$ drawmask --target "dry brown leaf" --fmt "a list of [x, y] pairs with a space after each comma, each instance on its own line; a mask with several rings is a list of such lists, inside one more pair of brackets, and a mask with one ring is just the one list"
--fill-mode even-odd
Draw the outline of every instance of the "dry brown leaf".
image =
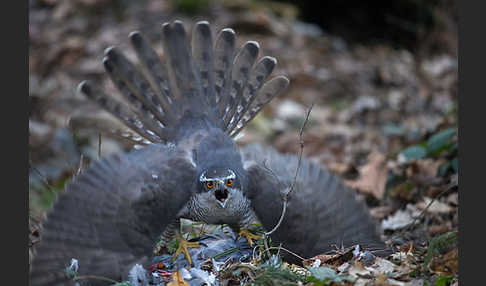
[[403, 228], [407, 226], [411, 223], [413, 222], [414, 218], [420, 215], [420, 211], [413, 205], [412, 204], [408, 204], [405, 210], [399, 210], [392, 215], [391, 215], [386, 219], [382, 221], [382, 228], [386, 230], [395, 230]]
[[388, 168], [386, 162], [386, 157], [382, 153], [376, 152], [372, 152], [368, 157], [368, 163], [365, 165], [359, 168], [360, 177], [356, 180], [350, 181], [349, 180], [344, 182], [350, 187], [358, 190], [363, 193], [367, 193], [371, 194], [378, 199], [382, 199], [384, 195], [385, 191], [385, 186], [387, 178], [388, 172]]
[[385, 259], [378, 257], [377, 257], [374, 264], [371, 266], [366, 268], [368, 269], [373, 273], [377, 275], [378, 274], [382, 274], [391, 273], [395, 271], [398, 267], [396, 265], [389, 261]]
[[379, 273], [376, 277], [374, 285], [377, 286], [395, 286], [395, 284], [391, 284], [388, 279], [384, 273]]
[[423, 201], [420, 202], [416, 204], [416, 206], [419, 210], [423, 210], [427, 208], [426, 212], [431, 213], [439, 214], [440, 213], [449, 213], [449, 212], [453, 211], [453, 208], [447, 204], [444, 203], [437, 200], [433, 201], [433, 202], [430, 206], [428, 205], [432, 202], [432, 198], [424, 197]]
[[190, 284], [183, 279], [181, 273], [178, 271], [172, 273], [172, 281], [167, 284], [167, 286], [190, 286]]
[[[341, 253], [327, 255], [323, 254], [324, 255], [318, 255], [308, 259], [304, 260], [303, 263], [304, 266], [326, 266], [335, 269], [353, 258], [353, 253], [354, 247], [350, 247]], [[316, 260], [319, 265], [314, 265], [316, 262]]]
[[403, 183], [399, 185], [395, 187], [394, 187], [390, 193], [391, 197], [397, 200], [399, 200], [407, 202], [412, 201], [417, 194], [417, 188], [412, 185], [412, 184], [407, 183]]
[[371, 271], [363, 266], [359, 261], [354, 261], [356, 262], [352, 263], [348, 270], [348, 273], [351, 277], [356, 278], [368, 278], [368, 279], [373, 277]]
[[455, 276], [458, 272], [458, 248], [455, 248], [441, 256], [436, 257], [432, 258], [432, 259], [429, 265], [430, 270], [439, 275], [446, 276]]
[[434, 198], [438, 196], [443, 190], [443, 187], [441, 186], [429, 186], [427, 189], [427, 196]]
[[437, 176], [438, 170], [440, 166], [445, 162], [443, 159], [436, 160], [427, 158], [428, 159], [423, 159], [412, 162], [408, 165], [405, 171], [407, 177], [412, 180], [416, 183], [421, 185], [426, 186], [436, 185], [442, 182], [442, 178]]
[[428, 227], [428, 230], [430, 234], [434, 236], [436, 235], [443, 234], [452, 230], [450, 223], [451, 222], [439, 225], [432, 225]]
[[424, 176], [436, 177], [439, 168], [444, 162], [443, 160], [439, 160], [427, 158], [428, 159], [423, 159], [412, 162], [408, 168], [407, 168], [406, 172], [409, 177], [411, 177], [416, 174], [419, 173]]

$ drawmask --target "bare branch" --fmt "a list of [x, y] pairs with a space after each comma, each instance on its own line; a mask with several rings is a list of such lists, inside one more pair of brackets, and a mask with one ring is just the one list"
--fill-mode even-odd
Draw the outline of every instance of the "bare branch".
[[46, 177], [35, 167], [33, 165], [31, 161], [29, 159], [29, 168], [33, 170], [37, 173], [41, 180], [41, 181], [48, 190], [53, 193], [56, 193]]
[[314, 105], [314, 103], [312, 103], [307, 112], [305, 120], [302, 125], [299, 134], [300, 151], [299, 156], [298, 166], [296, 170], [293, 182], [289, 191], [287, 195], [291, 192], [292, 192], [295, 186], [298, 174], [300, 170], [301, 166], [301, 162], [303, 154], [304, 147], [303, 132], [306, 125], [309, 119], [310, 114]]
[[271, 235], [272, 233], [276, 231], [281, 224], [285, 215], [287, 207], [288, 201], [287, 196], [285, 196], [283, 200], [283, 205], [282, 212], [280, 218], [278, 222], [275, 226], [271, 231], [265, 233], [264, 235], [267, 236]]
[[280, 247], [271, 247], [267, 249], [264, 250], [264, 252], [267, 252], [273, 249], [276, 249], [280, 251], [281, 250], [283, 250], [287, 252], [296, 257], [302, 261], [303, 260], [304, 260], [306, 259], [293, 252], [283, 247], [279, 246]]
[[[285, 215], [287, 207], [288, 201], [288, 196], [293, 190], [295, 186], [299, 172], [301, 168], [301, 164], [303, 153], [304, 146], [303, 133], [305, 127], [309, 119], [310, 114], [314, 105], [313, 102], [307, 111], [305, 119], [301, 127], [299, 134], [299, 139], [300, 149], [297, 169], [296, 170], [293, 181], [290, 187], [284, 192], [283, 197], [283, 204], [282, 213], [278, 222], [274, 228], [270, 231], [263, 235], [268, 236], [275, 232], [281, 224]], [[267, 168], [271, 173], [275, 175], [269, 168]], [[278, 181], [278, 176], [277, 179]]]
[[101, 152], [102, 138], [101, 133], [97, 134], [99, 135], [98, 138], [98, 159], [102, 158], [101, 157]]

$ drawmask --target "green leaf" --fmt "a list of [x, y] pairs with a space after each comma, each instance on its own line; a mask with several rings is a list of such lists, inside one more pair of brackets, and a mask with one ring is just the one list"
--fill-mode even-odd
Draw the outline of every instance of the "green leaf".
[[451, 162], [446, 162], [441, 165], [440, 166], [438, 170], [438, 176], [442, 176], [441, 177], [446, 175], [448, 171], [451, 167]]
[[429, 138], [427, 142], [427, 150], [429, 153], [433, 153], [437, 152], [447, 146], [451, 138], [455, 135], [456, 131], [456, 128], [448, 128], [436, 134]]
[[449, 149], [449, 150], [451, 153], [459, 151], [458, 150], [458, 142], [456, 141], [454, 141], [450, 148]]
[[424, 260], [424, 265], [427, 266], [430, 262], [432, 258], [449, 247], [450, 247], [458, 241], [458, 232], [456, 231], [452, 231], [435, 237], [431, 240], [429, 244], [428, 249], [426, 256]]
[[305, 276], [296, 273], [291, 271], [287, 268], [282, 267], [283, 263], [281, 259], [276, 255], [272, 255], [270, 259], [263, 264], [262, 264], [257, 268], [260, 270], [254, 280], [250, 285], [275, 285], [290, 286], [296, 285], [300, 282], [305, 282]]
[[128, 281], [125, 281], [123, 282], [118, 283], [112, 285], [114, 286], [132, 286], [132, 284]]
[[132, 284], [128, 281], [124, 281], [122, 282], [117, 283], [111, 285], [113, 286], [132, 286]]
[[43, 208], [47, 210], [51, 207], [57, 196], [57, 190], [56, 192], [51, 190], [47, 190], [42, 193], [41, 194], [41, 203]]
[[457, 157], [455, 158], [451, 161], [451, 165], [455, 173], [458, 173], [458, 159]]
[[322, 282], [326, 285], [330, 282], [334, 282], [339, 283], [344, 281], [348, 281], [352, 282], [355, 280], [351, 278], [352, 277], [337, 274], [333, 269], [326, 267], [307, 267], [307, 268], [311, 274], [311, 277], [309, 277], [308, 282], [310, 282], [314, 280], [318, 280]]
[[449, 285], [449, 284], [453, 279], [455, 277], [451, 276], [439, 276], [436, 281], [435, 285], [438, 286], [444, 286]]
[[226, 256], [235, 252], [239, 250], [239, 247], [234, 247], [236, 248], [231, 248], [225, 251], [215, 255], [211, 258], [216, 259], [217, 259], [221, 257]]
[[69, 279], [77, 277], [77, 272], [73, 270], [68, 267], [64, 269], [65, 274], [67, 275]]
[[415, 145], [411, 146], [402, 151], [402, 153], [406, 158], [407, 160], [420, 159], [424, 158], [427, 154], [427, 150], [423, 147], [418, 145]]

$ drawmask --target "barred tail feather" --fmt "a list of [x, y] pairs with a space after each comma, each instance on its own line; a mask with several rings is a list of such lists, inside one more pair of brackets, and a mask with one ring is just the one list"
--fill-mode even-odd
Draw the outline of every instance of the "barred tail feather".
[[[149, 112], [154, 118], [164, 124], [168, 124], [164, 118], [164, 109], [161, 102], [155, 93], [147, 80], [140, 72], [136, 70], [132, 63], [114, 48], [110, 47], [105, 52], [105, 57], [103, 60], [108, 73], [110, 73], [115, 84], [122, 84], [118, 86], [121, 91], [128, 88], [129, 92], [132, 92], [140, 102]], [[165, 109], [169, 109], [165, 105], [168, 103], [164, 102]]]
[[237, 135], [260, 111], [262, 108], [274, 98], [280, 94], [288, 87], [289, 81], [285, 76], [277, 76], [266, 82], [261, 89], [260, 89], [256, 98], [250, 105], [246, 113], [242, 114], [242, 118], [240, 122], [236, 126], [236, 128], [229, 134], [233, 137]]
[[233, 67], [231, 89], [229, 95], [227, 95], [228, 101], [226, 102], [227, 106], [225, 108], [226, 112], [224, 116], [223, 129], [226, 130], [228, 126], [236, 111], [237, 107], [243, 96], [243, 92], [246, 90], [249, 77], [253, 65], [257, 58], [259, 51], [259, 46], [257, 42], [251, 41], [247, 41], [243, 46], [238, 53], [235, 59]]
[[260, 111], [263, 107], [286, 88], [289, 82], [285, 76], [278, 76], [266, 82], [277, 63], [276, 59], [267, 56], [258, 60], [260, 47], [256, 41], [248, 41], [239, 50], [235, 49], [236, 36], [234, 31], [228, 28], [221, 30], [214, 43], [209, 23], [205, 21], [198, 22], [193, 29], [190, 42], [181, 20], [162, 24], [162, 44], [165, 58], [161, 59], [141, 33], [137, 31], [131, 33], [129, 37], [139, 60], [139, 65], [135, 66], [121, 53], [111, 46], [105, 52], [104, 65], [107, 72], [125, 100], [125, 104], [98, 90], [85, 83], [81, 84], [79, 90], [118, 118], [134, 131], [152, 142], [167, 142], [177, 138], [177, 127], [189, 120], [202, 120], [208, 124], [199, 125], [219, 127], [230, 136], [235, 137]]
[[103, 91], [94, 85], [92, 85], [87, 81], [82, 81], [78, 86], [78, 92], [82, 93], [92, 100], [99, 104], [102, 108], [109, 112], [124, 123], [128, 127], [143, 137], [151, 142], [157, 143], [158, 142], [163, 142], [161, 138], [159, 137], [143, 124], [150, 119], [143, 118], [143, 119], [137, 117], [128, 109], [126, 105], [103, 92]]
[[166, 23], [162, 25], [162, 42], [165, 54], [168, 64], [168, 71], [170, 87], [174, 95], [176, 101], [186, 97], [190, 101], [200, 96], [201, 92], [201, 86], [199, 76], [196, 72], [193, 64], [186, 32], [181, 21], [175, 21], [172, 23]]
[[91, 114], [86, 115], [77, 115], [69, 117], [69, 127], [73, 130], [84, 130], [89, 129], [108, 137], [114, 137], [118, 139], [127, 141], [134, 146], [138, 145], [143, 146], [152, 144], [151, 142], [145, 138], [127, 128], [121, 127], [110, 120], [107, 120], [103, 118], [98, 118], [91, 116]]
[[220, 32], [216, 41], [214, 49], [214, 63], [215, 85], [216, 96], [218, 107], [219, 117], [223, 117], [226, 111], [226, 99], [225, 94], [229, 94], [231, 79], [231, 74], [232, 70], [236, 38], [235, 33], [232, 29], [226, 28]]
[[263, 86], [264, 82], [272, 72], [278, 61], [274, 57], [265, 56], [257, 63], [255, 67], [250, 76], [247, 87], [245, 91], [244, 96], [241, 97], [239, 102], [236, 107], [236, 114], [232, 118], [230, 125], [227, 129], [230, 133], [232, 132], [242, 118], [242, 117], [247, 111], [251, 104], [258, 95], [258, 90]]
[[213, 59], [213, 44], [211, 30], [208, 22], [202, 21], [197, 23], [193, 31], [191, 46], [192, 46], [192, 53], [197, 72], [198, 72], [201, 80], [202, 95], [206, 100], [207, 104], [211, 106], [216, 106], [216, 98], [214, 85], [215, 83], [215, 78], [212, 59]]
[[174, 99], [171, 94], [169, 86], [167, 68], [163, 60], [157, 54], [142, 34], [135, 30], [134, 32], [130, 33], [129, 37], [140, 62], [141, 67], [147, 77], [155, 87], [154, 88], [157, 92], [167, 114], [170, 115], [170, 105]]

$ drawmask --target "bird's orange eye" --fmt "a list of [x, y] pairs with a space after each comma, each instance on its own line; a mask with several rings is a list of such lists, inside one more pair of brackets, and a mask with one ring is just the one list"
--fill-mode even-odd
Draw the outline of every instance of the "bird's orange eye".
[[227, 186], [232, 186], [233, 182], [233, 180], [232, 179], [228, 179], [226, 183]]
[[214, 187], [214, 183], [212, 181], [208, 181], [206, 182], [206, 186], [209, 190], [210, 189]]

